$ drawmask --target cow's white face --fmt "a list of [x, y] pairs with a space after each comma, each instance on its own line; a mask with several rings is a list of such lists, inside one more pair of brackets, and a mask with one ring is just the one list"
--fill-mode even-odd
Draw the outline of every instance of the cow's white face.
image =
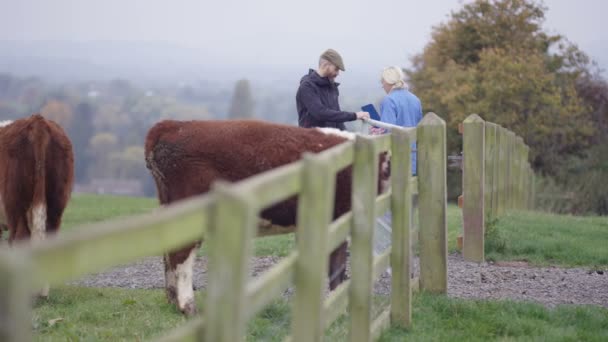
[[10, 125], [13, 121], [9, 120], [3, 120], [5, 121], [0, 121], [0, 128], [3, 127]]
[[389, 190], [391, 185], [390, 176], [391, 171], [390, 168], [390, 159], [391, 155], [389, 150], [384, 154], [384, 158], [380, 160], [380, 168], [379, 172], [380, 186], [380, 193], [384, 193]]

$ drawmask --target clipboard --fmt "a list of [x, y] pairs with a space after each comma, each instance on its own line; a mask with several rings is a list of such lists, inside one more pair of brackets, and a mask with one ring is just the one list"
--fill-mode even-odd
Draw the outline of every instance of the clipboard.
[[370, 118], [377, 121], [381, 121], [380, 118], [380, 116], [376, 110], [373, 104], [367, 104], [363, 106], [362, 105], [361, 110], [369, 113], [370, 114]]

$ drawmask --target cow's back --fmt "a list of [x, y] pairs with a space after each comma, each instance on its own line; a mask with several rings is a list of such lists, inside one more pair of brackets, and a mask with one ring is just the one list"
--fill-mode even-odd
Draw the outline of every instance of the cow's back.
[[[173, 201], [209, 191], [211, 184], [216, 180], [238, 181], [300, 159], [303, 152], [319, 152], [344, 142], [346, 138], [324, 133], [318, 130], [251, 120], [215, 121], [175, 121], [167, 120], [157, 124], [149, 131], [146, 141], [146, 155], [147, 165], [155, 179], [161, 203], [169, 203]], [[270, 219], [279, 224], [292, 224], [295, 218], [295, 197], [264, 212], [262, 216]], [[340, 176], [338, 187], [350, 184], [350, 174]], [[349, 210], [340, 207], [340, 211]]]

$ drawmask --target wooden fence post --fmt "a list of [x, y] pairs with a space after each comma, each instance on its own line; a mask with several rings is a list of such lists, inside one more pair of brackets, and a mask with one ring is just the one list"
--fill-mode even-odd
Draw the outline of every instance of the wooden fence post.
[[495, 171], [497, 157], [496, 148], [496, 126], [494, 123], [486, 122], [485, 125], [485, 176], [484, 203], [486, 215], [485, 214], [486, 221], [493, 218], [495, 214], [495, 207], [494, 196], [496, 191], [495, 186]]
[[205, 317], [207, 324], [205, 331], [207, 341], [233, 341], [242, 340], [246, 331], [246, 287], [249, 277], [249, 259], [251, 255], [252, 242], [257, 226], [257, 215], [253, 199], [250, 194], [240, 193], [232, 186], [222, 182], [218, 182], [213, 185], [217, 198], [213, 220], [209, 233], [209, 263], [207, 293], [207, 300], [205, 304]]
[[446, 173], [446, 135], [445, 122], [438, 116], [432, 112], [425, 115], [417, 127], [419, 186], [419, 217], [420, 233], [419, 237], [420, 253], [420, 288], [430, 292], [441, 293], [447, 293], [447, 229], [446, 212], [447, 196]]
[[[498, 217], [498, 213], [499, 183], [498, 179], [499, 171], [499, 152], [500, 147], [498, 125], [491, 123], [490, 128], [492, 132], [493, 137], [492, 160], [492, 198], [491, 202], [492, 204], [490, 217], [494, 218]], [[486, 125], [486, 131], [488, 128]]]
[[31, 324], [32, 320], [31, 315], [31, 300], [33, 293], [31, 287], [31, 274], [24, 254], [13, 249], [5, 250], [0, 249], [0, 341], [15, 342], [32, 341]]
[[505, 213], [511, 209], [510, 204], [511, 206], [510, 197], [510, 190], [511, 185], [510, 181], [511, 173], [511, 141], [509, 132], [505, 127], [505, 187]]
[[480, 262], [484, 261], [484, 235], [485, 213], [485, 199], [484, 192], [486, 180], [485, 179], [485, 123], [482, 118], [475, 114], [472, 114], [464, 120], [463, 151], [464, 158], [463, 181], [463, 195], [464, 199], [463, 212], [463, 222], [464, 226], [463, 243], [463, 255], [465, 260]]
[[518, 177], [517, 182], [518, 180], [518, 209], [522, 211], [525, 207], [525, 200], [524, 195], [525, 191], [524, 184], [525, 164], [526, 166], [525, 153], [525, 146], [524, 142], [522, 138], [518, 136], [518, 152], [519, 158]]
[[364, 136], [357, 136], [355, 143], [355, 151], [353, 167], [353, 187], [352, 204], [353, 224], [351, 236], [351, 264], [356, 266], [356, 272], [352, 272], [351, 279], [349, 304], [350, 318], [350, 341], [371, 341], [371, 315], [373, 276], [373, 236], [375, 220], [375, 202], [377, 191], [378, 167], [378, 153], [372, 139]]
[[302, 189], [298, 197], [298, 213], [306, 213], [297, 215], [297, 245], [298, 255], [295, 273], [295, 293], [292, 326], [293, 341], [299, 342], [308, 341], [322, 341], [324, 337], [324, 319], [323, 304], [328, 265], [327, 259], [328, 239], [328, 226], [331, 221], [333, 210], [333, 198], [335, 190], [335, 175], [331, 173], [330, 163], [319, 157], [309, 153], [303, 154]]
[[519, 184], [518, 182], [519, 178], [520, 162], [519, 137], [513, 133], [513, 153], [512, 166], [511, 171], [512, 169], [511, 181], [513, 182], [512, 209], [517, 211], [518, 207], [519, 189]]
[[506, 170], [506, 166], [505, 162], [506, 158], [506, 151], [505, 146], [506, 140], [504, 134], [504, 130], [502, 126], [497, 126], [497, 146], [498, 156], [497, 179], [498, 192], [497, 197], [497, 216], [501, 216], [504, 212], [504, 208], [505, 202], [504, 193]]
[[531, 191], [530, 198], [530, 210], [534, 210], [536, 207], [536, 188], [535, 190], [536, 185], [535, 172], [534, 174], [533, 169], [531, 169], [531, 178], [530, 183], [531, 181], [530, 190]]
[[391, 139], [391, 185], [392, 192], [391, 201], [392, 223], [392, 240], [391, 263], [392, 274], [391, 285], [391, 323], [407, 328], [411, 327], [411, 301], [412, 297], [411, 284], [411, 245], [412, 206], [411, 171], [411, 149], [412, 135], [409, 131], [401, 129], [393, 129]]
[[528, 159], [529, 155], [529, 147], [524, 144], [522, 148], [523, 150], [523, 156], [522, 179], [523, 183], [522, 188], [522, 194], [523, 198], [522, 209], [529, 210], [529, 193], [530, 182], [529, 184], [530, 176], [529, 178], [530, 172], [530, 167]]

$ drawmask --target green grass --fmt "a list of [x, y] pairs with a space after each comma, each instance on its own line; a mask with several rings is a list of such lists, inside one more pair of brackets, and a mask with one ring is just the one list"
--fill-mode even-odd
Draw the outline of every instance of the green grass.
[[[34, 309], [33, 324], [36, 341], [129, 341], [147, 339], [167, 331], [181, 324], [185, 323], [185, 319], [173, 306], [168, 304], [162, 290], [131, 290], [106, 288], [102, 289], [71, 287], [52, 288], [48, 300], [38, 302]], [[62, 320], [52, 324], [55, 319]]]
[[112, 218], [144, 213], [148, 212], [157, 207], [159, 202], [153, 198], [142, 198], [119, 196], [104, 195], [74, 194], [68, 204], [63, 216], [61, 231], [68, 231], [85, 224], [106, 220]]
[[[476, 301], [456, 299], [426, 294], [416, 294], [413, 303], [413, 325], [409, 332], [395, 326], [382, 334], [380, 341], [475, 341], [498, 340], [521, 341], [605, 341], [608, 337], [608, 310], [591, 306], [561, 306], [555, 309], [549, 309], [537, 304], [506, 301]], [[95, 289], [68, 287], [52, 288], [50, 299], [36, 306], [33, 322], [37, 341], [118, 341], [149, 340], [162, 335], [187, 321], [165, 300], [163, 290]], [[247, 341], [280, 341], [290, 333], [291, 309], [289, 302], [277, 299], [248, 322]], [[342, 315], [326, 332], [326, 341], [342, 341], [348, 337], [348, 315]], [[386, 304], [386, 297], [376, 296], [373, 302]], [[199, 308], [203, 305], [204, 296], [197, 292]], [[49, 323], [58, 318], [63, 319], [55, 324]]]
[[606, 341], [608, 337], [608, 310], [591, 306], [563, 306], [550, 310], [538, 304], [526, 303], [518, 303], [510, 301], [478, 301], [455, 299], [425, 294], [414, 296], [413, 307], [413, 324], [410, 332], [395, 327], [383, 333], [379, 341], [486, 341], [491, 340], [514, 341]]
[[605, 246], [608, 239], [608, 217], [581, 217], [533, 212], [517, 212], [501, 217], [495, 225], [496, 235], [486, 243], [486, 257], [490, 260], [524, 260], [536, 265], [581, 266], [608, 266], [608, 251]]

